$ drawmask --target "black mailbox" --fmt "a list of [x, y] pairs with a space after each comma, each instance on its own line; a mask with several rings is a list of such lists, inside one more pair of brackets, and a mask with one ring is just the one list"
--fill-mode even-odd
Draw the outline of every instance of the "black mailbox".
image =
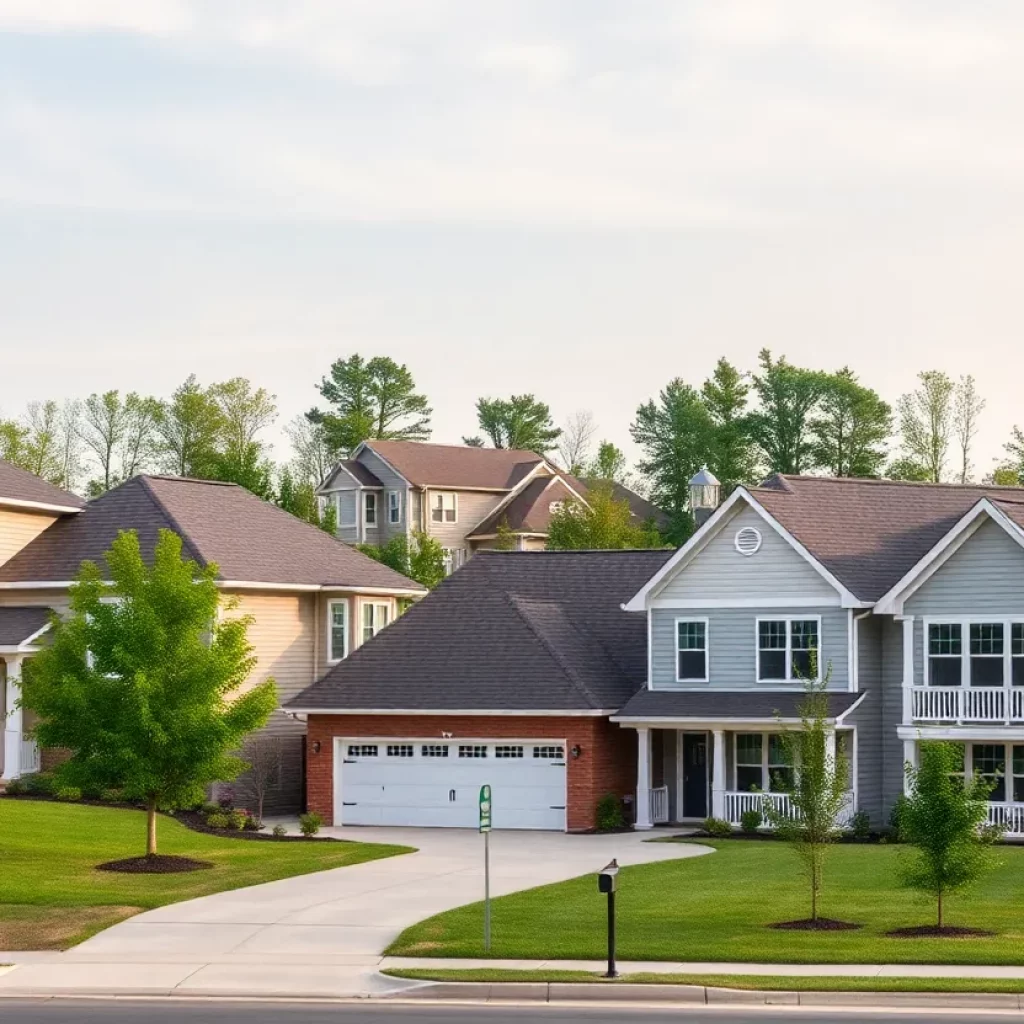
[[599, 893], [607, 895], [608, 945], [608, 966], [605, 977], [614, 978], [618, 976], [616, 966], [615, 904], [615, 896], [619, 866], [614, 858], [608, 865], [599, 872], [598, 877]]
[[599, 892], [603, 894], [608, 894], [616, 892], [618, 867], [613, 861], [613, 864], [602, 870], [598, 876]]

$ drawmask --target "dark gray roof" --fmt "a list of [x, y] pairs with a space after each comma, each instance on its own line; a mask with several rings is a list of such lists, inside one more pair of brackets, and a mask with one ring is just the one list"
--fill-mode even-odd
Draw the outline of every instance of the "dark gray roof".
[[78, 496], [53, 485], [39, 477], [6, 461], [0, 460], [0, 506], [6, 501], [25, 502], [57, 507], [71, 511], [84, 506], [85, 501]]
[[0, 607], [0, 647], [17, 647], [48, 625], [51, 609], [45, 607]]
[[423, 591], [420, 585], [236, 485], [174, 477], [139, 476], [93, 500], [78, 514], [59, 520], [0, 567], [0, 582], [64, 582], [76, 578], [83, 560], [101, 561], [120, 530], [136, 530], [144, 556], [152, 553], [160, 529], [170, 529], [183, 538], [183, 554], [203, 565], [217, 563], [222, 580], [289, 585], [305, 585]]
[[[677, 691], [649, 690], [645, 688], [636, 693], [620, 711], [619, 716], [641, 718], [688, 718], [702, 721], [714, 719], [794, 719], [799, 717], [799, 708], [805, 696], [801, 690], [779, 691]], [[847, 711], [867, 693], [842, 691], [828, 694], [829, 714], [833, 718]]]
[[947, 484], [931, 484], [880, 480], [775, 475], [750, 494], [854, 595], [865, 601], [878, 601], [982, 498], [990, 498], [1007, 511], [1024, 504], [1024, 488]]
[[372, 488], [382, 488], [384, 483], [367, 467], [355, 459], [347, 459], [337, 462], [319, 489], [322, 492], [336, 485], [342, 489], [351, 488], [351, 483], [343, 471], [347, 472], [360, 486]]
[[667, 550], [647, 551], [535, 552], [481, 552], [389, 627], [289, 703], [294, 708], [332, 710], [438, 710], [581, 711], [619, 708], [646, 680], [646, 622], [644, 616], [623, 612], [621, 607], [672, 554]]

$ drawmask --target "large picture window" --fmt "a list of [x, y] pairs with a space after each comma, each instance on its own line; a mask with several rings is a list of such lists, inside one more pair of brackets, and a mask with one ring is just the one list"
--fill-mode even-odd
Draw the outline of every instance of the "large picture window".
[[820, 620], [816, 618], [782, 618], [778, 619], [758, 619], [757, 624], [757, 680], [764, 682], [788, 682], [820, 678], [820, 667], [818, 655], [820, 647]]
[[337, 662], [345, 658], [348, 653], [348, 600], [333, 600], [328, 603], [328, 661]]
[[703, 682], [708, 680], [707, 620], [676, 620], [677, 642], [677, 682], [696, 681]]

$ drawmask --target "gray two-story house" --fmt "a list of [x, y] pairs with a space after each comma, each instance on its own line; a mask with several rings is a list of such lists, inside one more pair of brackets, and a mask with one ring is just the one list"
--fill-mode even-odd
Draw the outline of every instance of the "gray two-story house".
[[885, 824], [922, 740], [940, 737], [962, 745], [965, 772], [978, 771], [993, 780], [989, 814], [1013, 835], [1024, 835], [1024, 489], [776, 476], [758, 488], [738, 488], [719, 506], [714, 483], [695, 489], [695, 504], [707, 521], [679, 551], [506, 553], [480, 557], [290, 704], [291, 711], [306, 716], [320, 782], [318, 810], [340, 822], [471, 825], [473, 786], [492, 784], [497, 827], [590, 828], [598, 798], [610, 792], [633, 803], [637, 827], [718, 817], [736, 823], [766, 797], [785, 809], [795, 766], [787, 764], [779, 733], [797, 725], [806, 678], [816, 676], [828, 687], [830, 742], [846, 766], [848, 815], [863, 810], [876, 827]]

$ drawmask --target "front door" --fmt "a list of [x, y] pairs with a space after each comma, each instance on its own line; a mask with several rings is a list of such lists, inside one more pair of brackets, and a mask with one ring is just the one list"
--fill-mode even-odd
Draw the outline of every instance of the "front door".
[[707, 755], [707, 734], [685, 733], [683, 737], [683, 815], [689, 819], [702, 819], [708, 816], [707, 796], [708, 784]]

